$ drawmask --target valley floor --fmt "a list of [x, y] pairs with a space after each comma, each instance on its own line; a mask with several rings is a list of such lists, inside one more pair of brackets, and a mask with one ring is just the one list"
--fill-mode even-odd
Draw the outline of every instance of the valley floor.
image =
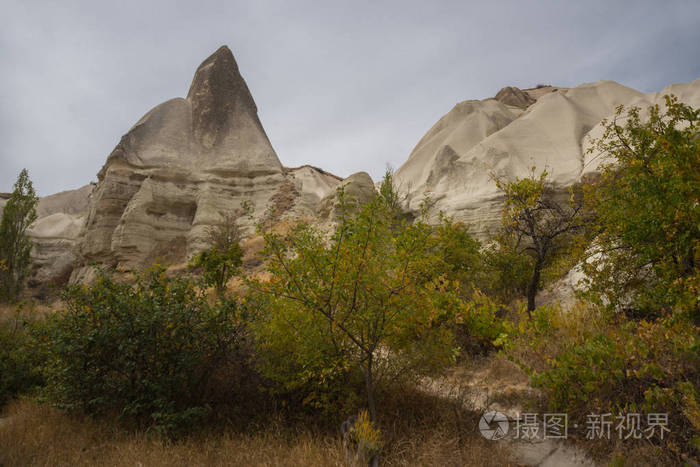
[[[342, 443], [337, 432], [274, 421], [262, 429], [243, 433], [235, 428], [201, 433], [178, 443], [163, 442], [159, 437], [140, 432], [127, 432], [109, 423], [71, 414], [28, 400], [17, 400], [6, 407], [0, 419], [0, 466], [180, 466], [185, 465], [212, 466], [235, 465], [282, 466], [346, 466]], [[383, 427], [388, 443], [381, 465], [468, 466], [596, 466], [591, 456], [600, 447], [585, 442], [526, 442], [510, 439], [491, 441], [482, 437], [478, 429], [479, 418], [486, 406], [512, 416], [525, 409], [537, 394], [527, 383], [527, 378], [512, 363], [494, 355], [457, 368], [444, 379], [426, 381], [421, 392], [406, 394], [404, 400], [387, 410], [393, 412], [394, 425]], [[651, 452], [635, 452], [636, 465], [654, 465], [655, 457]]]
[[[4, 421], [0, 426], [0, 464], [7, 467], [23, 465], [44, 466], [181, 466], [185, 465], [210, 466], [236, 465], [283, 466], [338, 466], [345, 465], [342, 443], [337, 435], [274, 426], [252, 434], [243, 434], [233, 431], [196, 437], [174, 444], [165, 444], [156, 438], [143, 434], [128, 434], [107, 425], [79, 417], [69, 416], [55, 409], [26, 401], [17, 401], [7, 409]], [[424, 426], [413, 436], [394, 439], [388, 452], [382, 460], [382, 465], [431, 465], [490, 466], [519, 465], [508, 460], [507, 453], [471, 430], [462, 439], [452, 426], [440, 426], [428, 431]]]

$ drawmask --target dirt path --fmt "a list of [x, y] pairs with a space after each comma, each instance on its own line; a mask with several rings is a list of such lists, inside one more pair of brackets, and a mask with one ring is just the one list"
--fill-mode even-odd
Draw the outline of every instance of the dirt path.
[[548, 467], [593, 467], [597, 465], [583, 450], [564, 439], [545, 439], [542, 424], [530, 432], [529, 440], [516, 435], [515, 420], [528, 411], [523, 408], [525, 401], [537, 397], [537, 391], [530, 387], [527, 377], [514, 365], [502, 358], [494, 356], [486, 358], [467, 367], [459, 368], [443, 378], [425, 380], [424, 387], [427, 392], [458, 401], [476, 412], [496, 411], [505, 415], [509, 421], [506, 436], [494, 442], [494, 447], [504, 447], [510, 451], [512, 460], [520, 465]]

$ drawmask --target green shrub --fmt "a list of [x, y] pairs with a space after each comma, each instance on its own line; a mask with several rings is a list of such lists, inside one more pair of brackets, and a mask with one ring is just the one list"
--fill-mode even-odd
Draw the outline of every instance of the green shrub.
[[42, 358], [35, 346], [29, 331], [31, 326], [30, 322], [22, 317], [19, 310], [12, 319], [0, 320], [0, 406], [17, 396], [29, 392], [43, 384], [41, 369]]
[[229, 280], [237, 274], [242, 263], [243, 252], [239, 243], [240, 234], [237, 222], [237, 217], [232, 214], [224, 214], [222, 223], [207, 230], [208, 241], [211, 246], [191, 259], [190, 268], [201, 268], [203, 281], [208, 285], [214, 286], [218, 295], [223, 295]]
[[684, 447], [692, 446], [693, 438], [700, 435], [700, 411], [698, 407], [700, 380], [700, 331], [689, 319], [666, 316], [655, 321], [635, 321], [607, 315], [590, 308], [586, 310], [575, 310], [570, 314], [554, 309], [537, 309], [531, 321], [523, 321], [518, 337], [509, 343], [508, 354], [530, 373], [533, 385], [543, 391], [548, 402], [548, 410], [566, 412], [571, 419], [585, 420], [588, 413], [668, 413], [671, 433], [667, 440], [655, 439], [656, 443], [670, 440]]
[[92, 414], [116, 414], [124, 419], [136, 421], [139, 425], [174, 435], [204, 416], [210, 409], [211, 382], [216, 373], [242, 356], [243, 336], [235, 302], [231, 300], [218, 301], [215, 306], [210, 306], [200, 289], [187, 279], [166, 277], [163, 269], [157, 268], [138, 278], [134, 286], [114, 281], [110, 276], [102, 273], [94, 284], [89, 286], [75, 285], [68, 288], [63, 296], [68, 308], [49, 317], [42, 338], [50, 354], [50, 363], [47, 368], [49, 397], [60, 406], [71, 409], [80, 409]]
[[506, 321], [499, 316], [502, 306], [477, 289], [470, 300], [463, 303], [461, 310], [456, 315], [455, 320], [457, 327], [457, 338], [463, 352], [472, 353], [482, 353], [500, 345], [499, 340], [508, 330]]
[[513, 245], [509, 245], [505, 242], [491, 244], [482, 251], [487, 280], [482, 290], [492, 297], [496, 297], [506, 304], [518, 297], [524, 296], [528, 282], [531, 265], [531, 261], [529, 257], [516, 251]]

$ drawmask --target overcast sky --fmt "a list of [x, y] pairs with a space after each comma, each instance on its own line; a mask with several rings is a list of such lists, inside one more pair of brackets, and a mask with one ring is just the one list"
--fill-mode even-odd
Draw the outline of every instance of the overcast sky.
[[283, 165], [313, 164], [342, 176], [365, 169], [376, 179], [388, 163], [400, 167], [423, 134], [458, 101], [491, 97], [503, 86], [531, 87], [539, 83], [569, 86], [608, 78], [645, 92], [658, 91], [670, 84], [700, 78], [700, 1], [465, 1], [261, 1], [123, 1], [72, 1], [0, 0], [0, 191], [8, 191], [22, 167], [28, 168], [39, 195], [80, 187], [92, 180], [121, 136], [150, 108], [172, 97], [185, 96], [197, 65], [222, 44], [230, 46], [257, 104], [261, 121]]

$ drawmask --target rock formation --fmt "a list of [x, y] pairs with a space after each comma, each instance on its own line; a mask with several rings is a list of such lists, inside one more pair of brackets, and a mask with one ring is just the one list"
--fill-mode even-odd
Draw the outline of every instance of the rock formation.
[[601, 120], [612, 115], [619, 104], [645, 107], [654, 103], [662, 103], [664, 94], [672, 93], [692, 106], [700, 106], [700, 79], [690, 83], [670, 86], [659, 93], [645, 94], [611, 81], [602, 81], [585, 84], [569, 89], [546, 86], [521, 91], [516, 88], [503, 88], [494, 99], [461, 102], [437, 122], [417, 144], [405, 164], [398, 169], [395, 176], [400, 188], [408, 195], [409, 207], [416, 211], [425, 195], [436, 201], [436, 209], [470, 224], [473, 233], [482, 239], [498, 227], [503, 199], [490, 175], [512, 179], [529, 175], [534, 166], [538, 172], [546, 168], [554, 185], [563, 189], [579, 181], [582, 176], [596, 171], [602, 161], [599, 156], [587, 154], [591, 138], [602, 135]]
[[337, 213], [338, 205], [337, 189], [342, 185], [345, 198], [351, 203], [356, 203], [360, 205], [369, 201], [376, 192], [374, 184], [370, 176], [365, 172], [358, 172], [344, 179], [338, 187], [332, 191], [328, 192], [319, 204], [317, 212], [319, 220], [324, 221], [333, 221], [337, 218], [338, 212]]
[[526, 92], [514, 87], [509, 86], [501, 89], [494, 98], [498, 101], [506, 105], [522, 108], [524, 109], [528, 107], [536, 101], [536, 99], [532, 97]]
[[91, 197], [86, 220], [77, 249], [77, 259], [72, 281], [86, 280], [92, 263], [110, 265], [125, 270], [146, 266], [156, 259], [171, 263], [180, 263], [206, 246], [206, 229], [220, 222], [223, 213], [235, 212], [245, 203], [253, 207], [253, 219], [240, 218], [241, 228], [250, 232], [254, 224], [265, 216], [284, 217], [314, 216], [319, 201], [340, 182], [338, 178], [309, 166], [292, 169], [283, 168], [258, 118], [256, 105], [229, 49], [225, 45], [204, 61], [197, 70], [186, 98], [172, 99], [152, 109], [127, 132], [110, 155], [98, 175], [98, 182]]
[[87, 185], [79, 189], [67, 191], [41, 198], [37, 206], [38, 219], [32, 226], [28, 233], [34, 244], [31, 254], [35, 270], [33, 281], [40, 283], [62, 283], [70, 277], [75, 259], [75, 249], [84, 225], [90, 196], [94, 187], [93, 185]]
[[[32, 253], [36, 267], [35, 282], [59, 281], [71, 275], [73, 282], [89, 279], [93, 264], [115, 266], [121, 270], [139, 269], [157, 260], [181, 265], [193, 254], [206, 247], [206, 230], [221, 221], [223, 214], [239, 212], [244, 205], [252, 207], [253, 216], [242, 216], [238, 223], [245, 234], [251, 234], [256, 223], [313, 217], [328, 225], [336, 218], [335, 191], [342, 182], [347, 195], [362, 202], [376, 190], [370, 177], [361, 171], [344, 180], [312, 166], [286, 168], [281, 164], [258, 118], [257, 107], [230, 51], [225, 45], [205, 60], [196, 71], [186, 98], [174, 98], [151, 109], [123, 136], [99, 172], [97, 184], [43, 198], [38, 205], [39, 219], [29, 231], [35, 245]], [[469, 224], [474, 234], [483, 239], [498, 227], [503, 199], [491, 176], [511, 178], [528, 176], [533, 167], [548, 170], [552, 182], [563, 190], [598, 169], [603, 160], [599, 155], [586, 153], [591, 139], [602, 135], [601, 119], [612, 116], [616, 106], [663, 104], [663, 94], [673, 93], [689, 105], [700, 106], [700, 81], [670, 86], [659, 93], [644, 94], [609, 80], [584, 84], [571, 89], [545, 86], [530, 89], [502, 88], [494, 98], [460, 102], [429, 130], [394, 176], [410, 210], [417, 212], [423, 199], [429, 195], [437, 209]], [[9, 195], [0, 192], [0, 211]]]

